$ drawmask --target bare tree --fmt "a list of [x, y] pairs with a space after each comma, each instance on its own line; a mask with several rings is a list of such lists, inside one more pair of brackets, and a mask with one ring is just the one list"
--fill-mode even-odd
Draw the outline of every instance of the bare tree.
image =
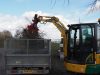
[[90, 5], [90, 12], [92, 12], [96, 10], [99, 10], [100, 8], [100, 0], [93, 0], [93, 1]]
[[[56, 4], [58, 0], [50, 0], [50, 4], [52, 8], [55, 7]], [[64, 6], [65, 4], [66, 3], [69, 5], [70, 0], [62, 0]]]

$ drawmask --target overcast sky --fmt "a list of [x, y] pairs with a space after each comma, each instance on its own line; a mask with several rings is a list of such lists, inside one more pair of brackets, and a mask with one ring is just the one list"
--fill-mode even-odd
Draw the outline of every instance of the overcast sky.
[[[89, 13], [90, 5], [91, 4], [93, 0], [70, 0], [69, 5], [67, 0], [0, 0], [0, 31], [7, 30], [11, 31], [13, 35], [15, 34], [16, 30], [24, 28], [29, 24], [31, 23], [27, 20], [25, 19], [28, 18], [31, 22], [31, 20], [34, 16], [34, 14], [44, 15], [55, 16], [59, 17], [60, 21], [64, 23], [67, 27], [67, 24], [75, 23], [79, 23], [80, 20], [81, 23], [86, 22], [97, 22], [97, 19], [100, 18], [100, 10]], [[40, 32], [44, 32], [46, 34], [46, 38], [53, 39], [59, 39], [60, 37], [60, 33], [56, 28], [56, 27], [49, 23], [45, 25], [43, 25], [39, 24], [38, 26], [40, 30]], [[96, 5], [97, 9], [98, 8], [100, 7], [100, 0], [98, 0], [97, 4]]]

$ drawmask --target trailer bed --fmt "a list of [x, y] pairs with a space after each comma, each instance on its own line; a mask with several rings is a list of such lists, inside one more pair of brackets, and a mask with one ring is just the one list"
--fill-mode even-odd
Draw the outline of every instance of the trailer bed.
[[50, 40], [43, 39], [39, 40], [41, 39], [34, 40], [26, 39], [22, 40], [22, 39], [20, 40], [16, 39], [18, 40], [14, 39], [12, 40], [11, 38], [10, 40], [6, 40], [5, 43], [6, 53], [5, 57], [6, 65], [6, 73], [9, 74], [29, 74], [27, 73], [32, 74], [44, 74], [49, 73], [49, 69], [51, 68], [51, 53]]

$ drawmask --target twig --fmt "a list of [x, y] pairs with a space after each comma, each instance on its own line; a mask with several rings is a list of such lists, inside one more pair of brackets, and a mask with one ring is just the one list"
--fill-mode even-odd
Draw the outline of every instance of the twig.
[[52, 8], [55, 6], [56, 2], [56, 0], [54, 0], [54, 2], [52, 6]]

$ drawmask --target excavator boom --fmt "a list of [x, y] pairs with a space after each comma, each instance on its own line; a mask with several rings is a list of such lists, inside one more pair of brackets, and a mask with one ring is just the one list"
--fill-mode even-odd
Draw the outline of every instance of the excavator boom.
[[66, 57], [67, 56], [67, 32], [68, 32], [68, 30], [63, 23], [60, 22], [60, 20], [57, 17], [54, 16], [39, 16], [37, 14], [35, 14], [35, 17], [33, 21], [38, 21], [38, 22], [36, 22], [36, 24], [35, 24], [35, 22], [34, 22], [34, 25], [37, 25], [40, 22], [40, 23], [44, 23], [44, 24], [48, 22], [53, 23], [53, 25], [55, 25], [60, 32], [61, 33], [61, 44], [60, 43], [61, 51], [63, 51], [64, 52], [64, 55]]

